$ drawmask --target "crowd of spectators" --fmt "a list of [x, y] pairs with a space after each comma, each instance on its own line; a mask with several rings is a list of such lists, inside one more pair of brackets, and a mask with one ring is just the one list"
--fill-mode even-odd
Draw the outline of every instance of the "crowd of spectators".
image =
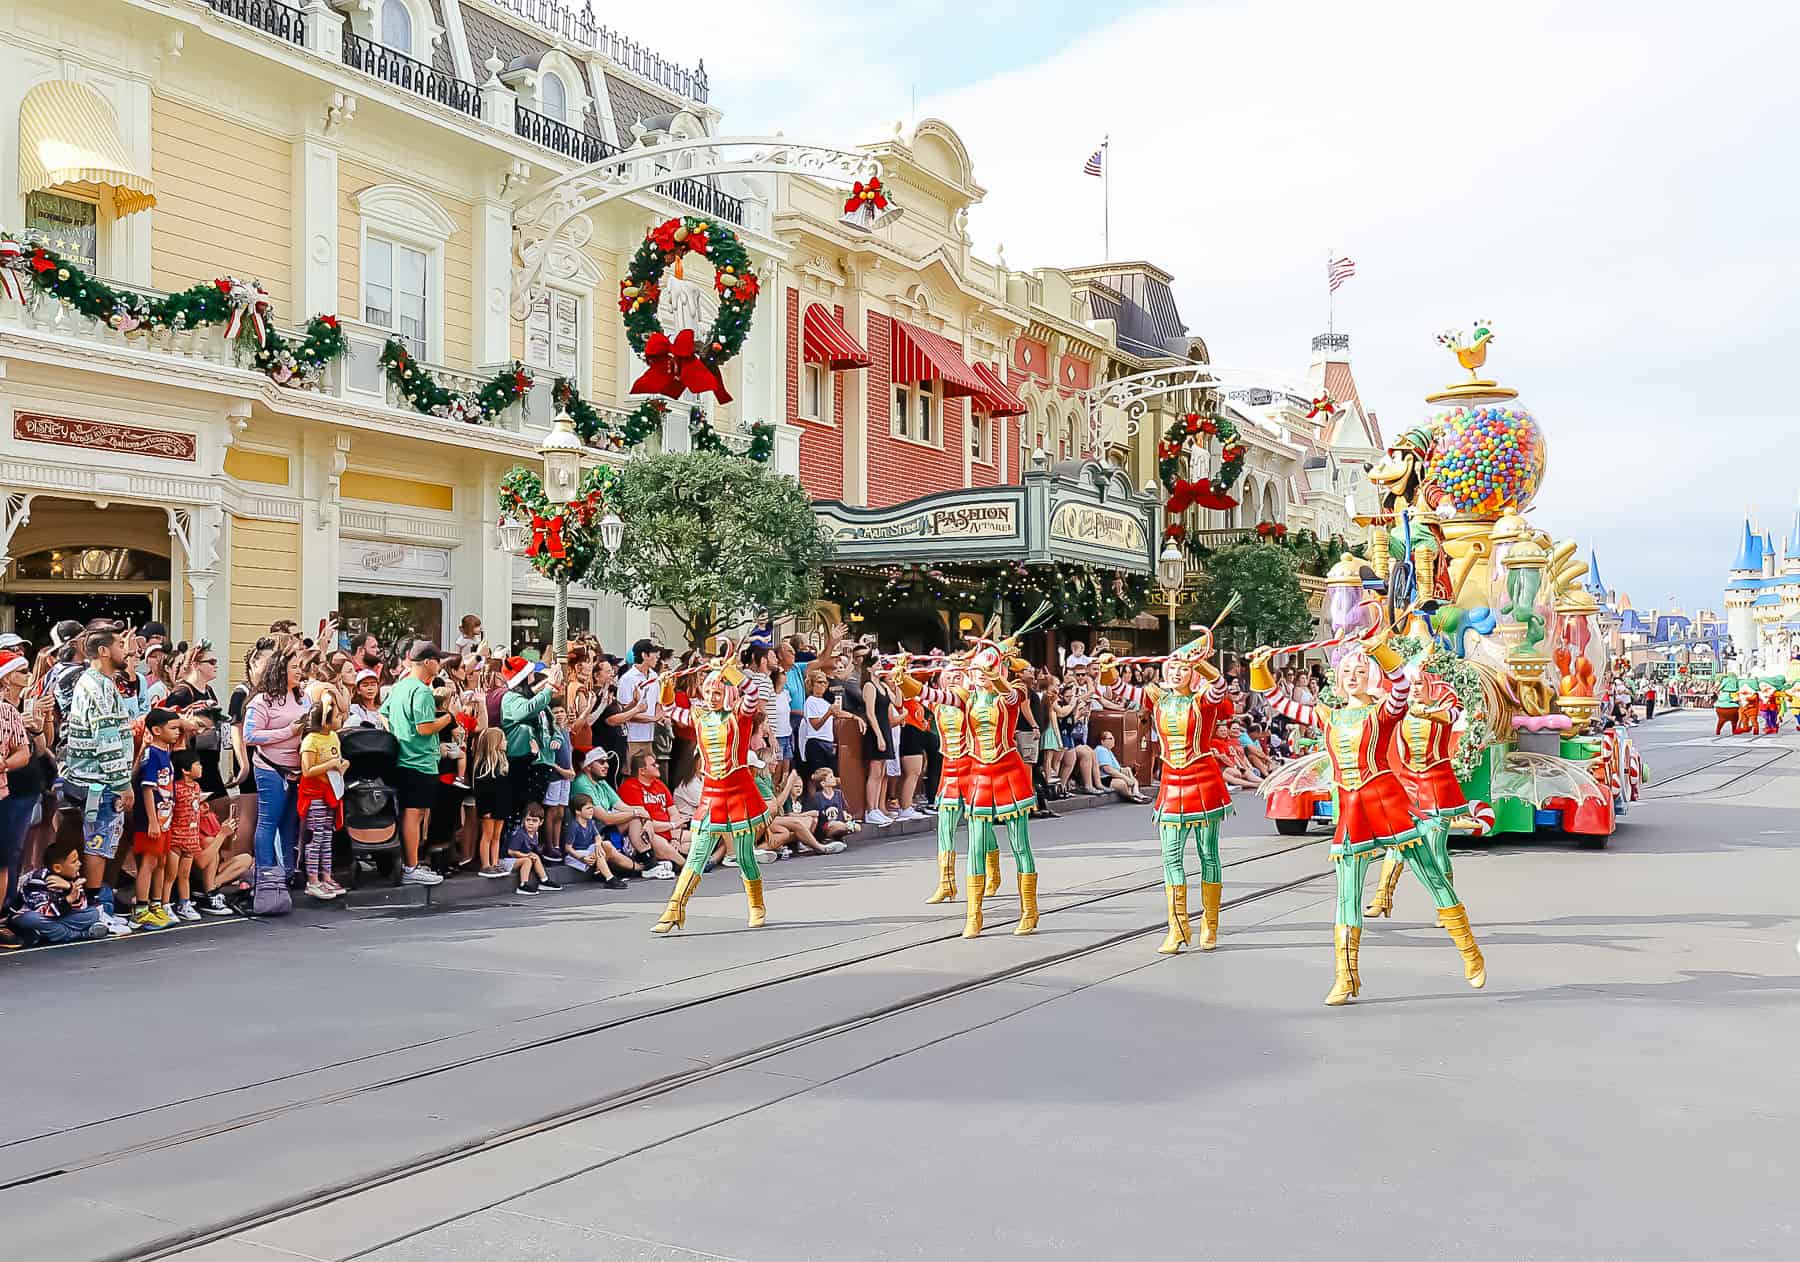
[[[582, 878], [616, 890], [637, 879], [672, 880], [693, 846], [701, 780], [693, 733], [663, 701], [667, 681], [683, 704], [699, 657], [641, 638], [619, 657], [590, 637], [576, 637], [561, 664], [490, 647], [478, 618], [466, 617], [452, 646], [345, 635], [331, 618], [305, 636], [293, 622], [278, 622], [244, 654], [239, 685], [220, 698], [221, 659], [210, 644], [172, 645], [163, 626], [60, 623], [37, 652], [11, 635], [0, 640], [0, 948], [151, 931], [210, 915], [285, 912], [293, 895], [328, 903], [385, 860], [355, 846], [359, 777], [375, 776], [390, 810], [396, 879], [426, 886], [463, 874], [507, 882], [527, 896]], [[744, 643], [740, 662], [765, 716], [750, 751], [771, 815], [757, 859], [841, 853], [860, 829], [922, 818], [931, 812], [942, 758], [932, 713], [884, 673], [876, 638], [835, 627], [816, 637], [776, 637], [765, 624]], [[1018, 745], [1033, 769], [1041, 817], [1077, 794], [1145, 803], [1153, 776], [1123, 762], [1114, 731], [1093, 720], [1111, 707], [1083, 642], [1073, 641], [1054, 664], [1021, 672], [1028, 695]], [[1251, 791], [1291, 750], [1285, 723], [1244, 687], [1242, 663], [1226, 663], [1235, 714], [1213, 739], [1232, 788]], [[854, 765], [863, 808], [853, 811], [839, 775]], [[1317, 691], [1317, 677], [1290, 672], [1287, 682], [1302, 699]], [[733, 863], [721, 845], [708, 863]]]

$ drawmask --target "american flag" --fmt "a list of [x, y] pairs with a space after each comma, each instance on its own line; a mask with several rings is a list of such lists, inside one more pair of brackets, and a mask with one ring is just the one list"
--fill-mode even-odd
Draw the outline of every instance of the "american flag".
[[1346, 280], [1355, 275], [1356, 270], [1354, 261], [1347, 257], [1334, 257], [1328, 261], [1328, 277], [1329, 291], [1334, 293]]
[[1084, 166], [1084, 174], [1100, 178], [1103, 174], [1103, 165], [1104, 145], [1100, 148], [1095, 150], [1087, 160]]

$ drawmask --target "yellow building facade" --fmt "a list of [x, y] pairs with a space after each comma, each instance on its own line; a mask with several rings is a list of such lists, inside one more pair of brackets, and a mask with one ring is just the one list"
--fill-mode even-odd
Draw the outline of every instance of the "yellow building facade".
[[[517, 200], [561, 173], [643, 142], [712, 134], [719, 121], [699, 76], [559, 10], [490, 0], [366, 0], [356, 5], [114, 0], [63, 6], [0, 0], [14, 72], [0, 83], [0, 228], [16, 241], [41, 243], [115, 289], [154, 297], [231, 276], [265, 290], [278, 328], [297, 331], [315, 314], [336, 315], [350, 348], [313, 389], [278, 384], [215, 328], [136, 336], [42, 295], [24, 304], [0, 293], [0, 624], [41, 644], [55, 620], [109, 615], [166, 622], [175, 640], [206, 638], [236, 660], [272, 619], [295, 618], [304, 628], [339, 610], [350, 628], [451, 639], [462, 614], [479, 614], [495, 643], [535, 643], [547, 638], [552, 588], [495, 542], [497, 483], [513, 465], [536, 466], [556, 378], [566, 375], [600, 408], [617, 407], [642, 366], [626, 344], [616, 305], [618, 278], [648, 226], [674, 213], [712, 214], [738, 231], [760, 266], [775, 270], [786, 249], [769, 235], [770, 208], [753, 183], [692, 180], [610, 202], [591, 217], [592, 232], [555, 250], [524, 320], [512, 312], [513, 214]], [[525, 398], [482, 425], [416, 412], [389, 383], [378, 358], [395, 335], [441, 384], [466, 391], [522, 359], [535, 377]], [[778, 324], [763, 318], [727, 379], [737, 399], [713, 417], [721, 430], [780, 411]], [[572, 626], [594, 628], [611, 647], [656, 625], [653, 616], [580, 589], [572, 594]], [[699, 306], [712, 292], [702, 264], [689, 278]], [[792, 467], [798, 446], [784, 428], [777, 450]]]

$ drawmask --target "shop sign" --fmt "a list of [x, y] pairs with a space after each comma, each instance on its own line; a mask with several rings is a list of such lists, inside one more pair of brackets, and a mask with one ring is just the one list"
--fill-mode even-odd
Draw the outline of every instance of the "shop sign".
[[838, 543], [865, 543], [901, 540], [959, 540], [1015, 537], [1018, 533], [1017, 504], [1010, 502], [948, 506], [915, 511], [889, 521], [862, 524], [830, 522], [831, 537]]
[[15, 412], [13, 429], [14, 437], [20, 440], [190, 462], [196, 461], [197, 443], [193, 435], [101, 421], [93, 421], [27, 412]]
[[375, 541], [362, 541], [346, 539], [341, 543], [342, 571], [349, 576], [360, 575], [417, 581], [445, 581], [451, 576], [450, 551], [444, 549]]
[[1100, 506], [1076, 502], [1065, 502], [1058, 506], [1052, 516], [1049, 533], [1052, 540], [1142, 555], [1146, 552], [1146, 532], [1141, 518], [1136, 514]]

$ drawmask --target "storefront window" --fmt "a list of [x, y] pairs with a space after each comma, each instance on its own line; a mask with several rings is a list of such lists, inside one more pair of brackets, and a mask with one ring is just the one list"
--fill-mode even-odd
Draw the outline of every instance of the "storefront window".
[[[554, 606], [547, 604], [515, 604], [512, 608], [510, 644], [527, 656], [535, 656], [540, 649], [552, 640], [554, 614]], [[585, 606], [571, 605], [567, 612], [569, 634], [585, 633], [591, 629], [591, 610]]]
[[91, 274], [97, 271], [98, 237], [98, 209], [94, 203], [45, 192], [32, 192], [26, 200], [26, 228], [40, 235], [48, 246], [65, 257], [76, 261]]
[[386, 648], [409, 639], [425, 639], [442, 644], [445, 600], [436, 595], [386, 594], [355, 591], [339, 591], [338, 607], [343, 617], [343, 629], [354, 640], [357, 636], [374, 634]]

